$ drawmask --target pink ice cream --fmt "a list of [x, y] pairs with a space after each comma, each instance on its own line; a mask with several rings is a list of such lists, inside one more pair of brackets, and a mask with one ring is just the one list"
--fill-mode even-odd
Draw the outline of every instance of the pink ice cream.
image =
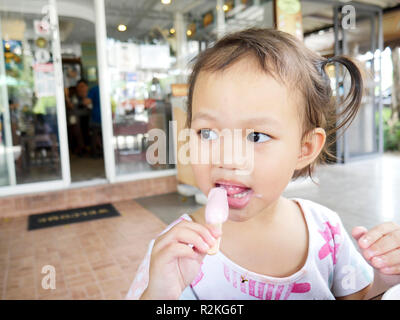
[[[211, 225], [211, 228], [222, 231], [222, 225], [228, 218], [229, 212], [229, 208], [226, 189], [222, 188], [212, 188], [208, 195], [208, 199], [205, 211], [205, 219], [207, 224]], [[221, 238], [220, 236], [217, 241], [213, 247], [209, 249], [207, 253], [210, 255], [216, 254], [219, 250]]]
[[212, 188], [208, 195], [208, 199], [205, 211], [205, 219], [207, 224], [212, 224], [212, 225], [224, 223], [228, 218], [229, 212], [229, 208], [227, 196], [227, 191], [223, 188]]

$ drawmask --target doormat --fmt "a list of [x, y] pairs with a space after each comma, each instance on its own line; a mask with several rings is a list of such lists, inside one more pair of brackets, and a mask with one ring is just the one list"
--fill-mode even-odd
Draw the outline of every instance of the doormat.
[[120, 214], [115, 208], [112, 204], [105, 204], [101, 205], [65, 210], [52, 212], [48, 213], [40, 214], [30, 215], [28, 219], [28, 231], [62, 225], [82, 222], [105, 218], [120, 216]]

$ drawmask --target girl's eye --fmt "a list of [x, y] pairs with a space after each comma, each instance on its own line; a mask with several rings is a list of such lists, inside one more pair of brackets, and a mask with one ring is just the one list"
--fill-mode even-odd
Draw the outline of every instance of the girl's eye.
[[265, 142], [271, 139], [271, 137], [266, 134], [258, 132], [253, 132], [249, 134], [247, 138], [249, 141], [257, 143]]
[[210, 129], [201, 129], [199, 133], [202, 139], [207, 140], [214, 140], [218, 138], [218, 137], [217, 133]]

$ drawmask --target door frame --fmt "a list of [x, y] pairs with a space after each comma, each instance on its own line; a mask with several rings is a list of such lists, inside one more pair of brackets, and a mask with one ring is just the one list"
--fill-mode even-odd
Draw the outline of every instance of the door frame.
[[[3, 113], [4, 139], [4, 149], [5, 153], [4, 157], [7, 164], [7, 172], [9, 184], [10, 186], [16, 185], [16, 179], [14, 157], [14, 153], [12, 139], [11, 119], [10, 115], [8, 93], [6, 82], [6, 71], [4, 58], [0, 58], [0, 77], [1, 81], [0, 88], [1, 100], [0, 102], [3, 106]], [[1, 40], [0, 51], [0, 57], [4, 57], [3, 40], [2, 36], [2, 32], [1, 17], [0, 19], [0, 36]]]
[[[56, 0], [47, 0], [46, 4], [40, 5], [41, 10], [39, 12], [37, 7], [31, 9], [27, 13], [49, 14], [52, 36], [52, 50], [55, 81], [56, 83], [55, 88], [57, 116], [57, 122], [59, 137], [59, 148], [61, 171], [61, 179], [48, 181], [21, 184], [19, 185], [16, 184], [16, 179], [9, 181], [14, 183], [7, 186], [0, 187], [0, 196], [6, 196], [47, 191], [52, 190], [59, 190], [67, 187], [71, 184], [70, 175], [69, 153], [68, 146], [68, 139], [66, 123], [66, 116], [63, 86], [63, 78], [61, 61], [60, 37], [59, 33], [57, 5]], [[6, 136], [12, 132], [6, 133], [10, 126], [8, 100], [6, 106], [6, 114], [3, 120], [5, 125], [5, 132]], [[12, 173], [15, 178], [15, 169], [13, 153], [6, 150], [7, 154], [12, 154], [7, 159], [8, 168], [14, 168]], [[11, 137], [7, 139], [6, 148], [12, 148]], [[0, 58], [3, 66], [2, 71], [5, 76], [4, 61], [4, 54]], [[2, 90], [7, 91], [5, 81]]]
[[[349, 55], [347, 43], [347, 34], [346, 29], [342, 28], [341, 21], [341, 8], [346, 5], [352, 5], [356, 10], [360, 10], [368, 14], [371, 24], [371, 31], [370, 41], [373, 51], [374, 56], [372, 69], [375, 87], [379, 85], [379, 95], [373, 95], [373, 116], [371, 120], [373, 123], [373, 151], [350, 155], [349, 146], [349, 132], [342, 129], [337, 132], [336, 151], [336, 155], [340, 164], [367, 158], [375, 157], [383, 153], [383, 122], [382, 111], [383, 107], [382, 98], [382, 62], [383, 40], [383, 25], [382, 27], [383, 12], [382, 8], [372, 5], [362, 4], [354, 2], [348, 2], [346, 3], [335, 3], [333, 6], [334, 22], [335, 44], [335, 55]], [[336, 63], [335, 71], [336, 73], [336, 92], [339, 93], [339, 70]], [[378, 128], [375, 124], [375, 116], [377, 110], [379, 114]], [[376, 69], [376, 65], [379, 69], [379, 81], [375, 81]], [[337, 93], [337, 103], [340, 104], [340, 97]], [[378, 57], [374, 54], [378, 51], [379, 53]], [[348, 88], [344, 87], [346, 93]]]
[[116, 180], [115, 163], [113, 140], [113, 129], [111, 104], [110, 89], [108, 73], [107, 50], [106, 12], [105, 11], [104, 0], [93, 0], [93, 3], [95, 15], [95, 35], [97, 59], [100, 96], [101, 120], [103, 148], [103, 154], [106, 178], [110, 183], [114, 183]]

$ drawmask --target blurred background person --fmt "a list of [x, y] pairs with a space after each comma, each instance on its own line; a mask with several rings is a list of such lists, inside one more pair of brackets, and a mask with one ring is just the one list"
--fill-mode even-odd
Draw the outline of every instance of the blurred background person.
[[91, 141], [91, 156], [96, 158], [98, 157], [102, 157], [103, 149], [102, 140], [101, 119], [100, 96], [99, 87], [100, 86], [96, 85], [89, 90], [88, 96], [92, 103], [91, 115], [89, 125]]
[[65, 101], [67, 117], [68, 138], [69, 144], [70, 152], [75, 154], [79, 156], [83, 156], [85, 147], [84, 142], [82, 135], [79, 119], [75, 105], [72, 102], [70, 96], [75, 88], [71, 87], [72, 88], [65, 88], [64, 92], [65, 94]]

